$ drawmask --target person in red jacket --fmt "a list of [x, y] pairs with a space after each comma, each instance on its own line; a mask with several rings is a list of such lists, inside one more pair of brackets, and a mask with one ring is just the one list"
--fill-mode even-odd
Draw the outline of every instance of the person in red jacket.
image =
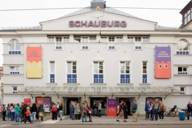
[[52, 114], [52, 120], [57, 120], [57, 106], [53, 103], [51, 110]]
[[28, 120], [31, 124], [31, 117], [30, 119], [31, 114], [30, 107], [27, 107], [27, 108], [25, 112], [25, 120], [24, 122], [25, 124]]

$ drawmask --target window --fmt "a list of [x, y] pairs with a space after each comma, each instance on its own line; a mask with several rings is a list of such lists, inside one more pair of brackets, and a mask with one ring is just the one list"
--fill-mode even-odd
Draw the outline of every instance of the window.
[[75, 61], [68, 61], [67, 64], [67, 83], [77, 83], [77, 70], [76, 72], [77, 68], [76, 65], [77, 67], [77, 65]]
[[48, 40], [50, 43], [54, 43], [54, 42], [58, 43], [65, 42], [69, 42], [69, 35], [48, 35], [47, 38], [48, 36]]
[[69, 42], [69, 36], [63, 36], [63, 42]]
[[78, 43], [82, 42], [81, 41], [81, 36], [74, 36], [74, 41]]
[[190, 21], [191, 21], [192, 16], [191, 18], [192, 13], [191, 15], [191, 9], [189, 9], [183, 16], [184, 19], [183, 20], [184, 24], [183, 22], [184, 25], [188, 23]]
[[132, 43], [134, 38], [133, 36], [129, 36], [127, 37], [128, 39], [128, 43]]
[[118, 42], [123, 42], [123, 36], [116, 36], [116, 37], [115, 41]]
[[88, 46], [82, 46], [82, 50], [88, 50]]
[[185, 91], [185, 88], [184, 87], [180, 87], [180, 91], [183, 92]]
[[108, 40], [110, 41], [108, 42], [114, 42], [115, 41], [115, 37], [113, 36], [109, 36]]
[[148, 36], [144, 36], [143, 38], [143, 42], [149, 42], [149, 37]]
[[177, 46], [177, 50], [176, 54], [179, 55], [189, 55], [189, 42], [185, 39], [181, 39], [178, 44]]
[[57, 36], [56, 39], [56, 49], [62, 49], [61, 42], [62, 44], [62, 37], [61, 36]]
[[54, 43], [55, 41], [55, 40], [54, 36], [49, 36], [48, 38], [49, 42]]
[[187, 74], [187, 67], [178, 67], [178, 74]]
[[142, 64], [142, 83], [147, 83], [148, 82], [147, 79], [147, 61], [143, 61]]
[[96, 35], [91, 35], [90, 38], [90, 42], [96, 42]]
[[19, 71], [19, 67], [17, 66], [11, 66], [9, 67], [10, 69], [10, 74], [12, 75], [16, 75], [20, 74]]
[[82, 36], [81, 38], [81, 42], [83, 42], [87, 43], [89, 39], [88, 36]]
[[142, 79], [142, 83], [147, 83], [147, 74], [143, 74], [142, 76], [143, 78]]
[[136, 36], [135, 38], [135, 42], [141, 42], [142, 41], [140, 36]]
[[55, 61], [50, 61], [50, 69], [49, 82], [51, 83], [55, 83]]
[[95, 41], [96, 43], [96, 35], [92, 35], [90, 36], [89, 37], [89, 41], [94, 43]]
[[109, 50], [114, 50], [115, 48], [115, 46], [109, 46]]
[[142, 50], [141, 43], [136, 43], [135, 46], [135, 50]]
[[57, 36], [56, 38], [56, 42], [62, 42], [62, 37], [61, 36]]
[[101, 36], [101, 42], [107, 42], [107, 36]]
[[191, 13], [190, 11], [191, 18], [192, 20], [192, 7], [191, 9]]
[[18, 43], [20, 42], [16, 39], [13, 39], [9, 41], [9, 54], [21, 54], [21, 44]]
[[104, 82], [103, 69], [103, 62], [101, 61], [94, 61], [94, 74], [93, 75], [94, 79], [94, 83], [103, 83]]
[[190, 10], [188, 10], [187, 15], [187, 21], [189, 22], [191, 19]]
[[17, 86], [13, 86], [13, 93], [17, 93]]
[[120, 73], [121, 71], [120, 76], [120, 83], [130, 83], [130, 65], [129, 67], [130, 62], [128, 61], [121, 61], [120, 64], [120, 71], [121, 69]]

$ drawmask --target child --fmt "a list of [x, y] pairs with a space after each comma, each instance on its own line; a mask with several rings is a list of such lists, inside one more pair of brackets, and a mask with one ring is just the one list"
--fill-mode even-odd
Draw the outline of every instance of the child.
[[31, 123], [31, 117], [30, 119], [31, 114], [30, 109], [28, 106], [27, 109], [25, 113], [25, 124], [27, 120], [28, 121]]

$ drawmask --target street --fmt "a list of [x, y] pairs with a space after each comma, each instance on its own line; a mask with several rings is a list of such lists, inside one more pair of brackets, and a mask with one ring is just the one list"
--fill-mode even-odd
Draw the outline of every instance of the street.
[[124, 125], [122, 124], [116, 125], [62, 125], [54, 124], [50, 125], [46, 124], [42, 125], [43, 124], [33, 124], [35, 125], [31, 124], [33, 125], [10, 125], [12, 126], [8, 125], [0, 125], [0, 128], [54, 128], [52, 127], [57, 128], [78, 128], [76, 127], [81, 128], [190, 128], [192, 127], [191, 124], [185, 125], [150, 125], [152, 124], [148, 125], [126, 125], [128, 124]]
[[97, 118], [99, 117], [94, 117], [93, 120], [93, 122], [89, 122], [83, 123], [79, 120], [71, 120], [67, 117], [65, 117], [62, 121], [58, 120], [54, 120], [48, 119], [42, 122], [40, 122], [38, 121], [31, 124], [27, 123], [27, 124], [18, 123], [10, 121], [4, 121], [6, 122], [0, 121], [0, 128], [128, 128], [126, 127], [131, 128], [192, 128], [192, 120], [190, 120], [180, 121], [178, 118], [174, 117], [167, 117], [163, 120], [154, 121], [146, 120], [145, 121], [144, 117], [140, 117], [138, 122], [133, 122], [131, 117], [129, 118], [127, 122], [116, 122], [114, 118], [103, 117]]

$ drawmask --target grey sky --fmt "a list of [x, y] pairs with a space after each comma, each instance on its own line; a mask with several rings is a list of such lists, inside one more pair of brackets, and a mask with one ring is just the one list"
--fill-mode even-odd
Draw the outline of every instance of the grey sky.
[[[27, 26], [37, 26], [40, 21], [43, 21], [59, 17], [76, 10], [61, 10], [39, 11], [20, 11], [14, 12], [0, 11], [0, 16], [1, 18], [0, 23], [0, 27], [9, 27], [14, 26], [18, 27]], [[85, 7], [90, 6], [90, 1], [92, 0], [0, 0], [0, 9], [13, 9], [18, 8], [16, 9], [31, 8], [55, 8], [76, 7]], [[149, 10], [123, 9], [119, 9], [121, 10], [141, 18], [154, 21], [159, 23], [159, 25], [174, 27], [178, 27], [181, 23], [181, 15], [179, 14], [179, 10]], [[123, 7], [128, 6], [135, 7], [164, 8], [182, 8], [191, 0], [106, 0], [107, 2], [107, 6], [114, 7]]]
[[[0, 28], [15, 27], [35, 26], [39, 26], [39, 22], [48, 20], [63, 16], [78, 9], [74, 10], [69, 9], [71, 10], [61, 10], [39, 11], [14, 11], [10, 12], [6, 11], [0, 11]], [[90, 1], [92, 0], [0, 0], [0, 10], [5, 9], [16, 9], [37, 8], [55, 8], [76, 7], [86, 7], [90, 6]], [[145, 19], [153, 21], [158, 22], [159, 25], [173, 27], [179, 27], [181, 24], [181, 19], [180, 10], [147, 10], [125, 9], [121, 9], [119, 10], [124, 11], [132, 15]], [[182, 8], [191, 0], [106, 0], [108, 8], [109, 7], [136, 7], [157, 8]], [[2, 56], [1, 38], [0, 41], [0, 66], [2, 63]]]

